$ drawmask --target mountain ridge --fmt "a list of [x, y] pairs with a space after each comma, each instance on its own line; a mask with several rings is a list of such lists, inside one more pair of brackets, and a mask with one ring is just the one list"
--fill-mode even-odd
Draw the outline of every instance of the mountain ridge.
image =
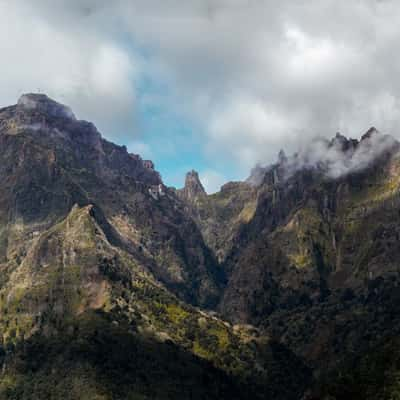
[[[128, 153], [125, 147], [115, 145], [103, 139], [93, 124], [75, 119], [67, 109], [43, 95], [29, 95], [17, 104], [0, 110], [0, 145], [2, 161], [0, 171], [3, 189], [0, 195], [0, 351], [0, 398], [24, 399], [53, 397], [118, 399], [133, 398], [257, 398], [268, 392], [282, 398], [296, 398], [311, 377], [306, 366], [301, 380], [292, 374], [282, 374], [288, 363], [303, 366], [302, 361], [282, 345], [258, 334], [257, 329], [233, 326], [205, 310], [215, 308], [224, 284], [224, 274], [193, 220], [185, 211], [186, 206], [173, 189], [166, 187], [151, 162]], [[283, 378], [287, 385], [283, 391], [277, 388]], [[72, 371], [71, 378], [65, 377], [65, 367]]]
[[[239, 214], [250, 204], [252, 211], [249, 219], [238, 224], [223, 249], [229, 248], [220, 259], [227, 276], [227, 283], [218, 309], [227, 320], [253, 324], [272, 337], [277, 337], [312, 368], [316, 376], [344, 365], [355, 353], [361, 358], [379, 343], [395, 338], [399, 328], [399, 299], [396, 294], [399, 280], [398, 247], [400, 233], [397, 225], [400, 203], [400, 171], [399, 142], [372, 127], [360, 140], [348, 139], [339, 134], [331, 140], [323, 139], [323, 148], [328, 153], [315, 157], [311, 150], [320, 149], [320, 144], [314, 144], [302, 153], [287, 157], [281, 153], [277, 163], [265, 168], [254, 171], [258, 180], [248, 179], [246, 183], [254, 188], [253, 197], [245, 199]], [[192, 213], [208, 243], [216, 243], [215, 252], [221, 251], [208, 229], [214, 221], [207, 221], [208, 201], [192, 202], [197, 208]], [[214, 205], [223, 199], [225, 205], [237, 202], [232, 195], [224, 200], [223, 191], [207, 197]], [[230, 226], [234, 226], [233, 219], [225, 215], [223, 207], [214, 220], [227, 218]]]
[[[152, 163], [103, 138], [92, 123], [77, 120], [71, 110], [41, 94], [24, 94], [16, 105], [0, 109], [0, 178], [3, 183], [0, 204], [0, 398], [20, 399], [62, 397], [67, 399], [184, 398], [259, 398], [290, 399], [341, 398], [340, 393], [368, 393], [361, 380], [351, 375], [355, 360], [364, 360], [380, 376], [385, 360], [376, 361], [379, 350], [396, 349], [396, 336], [400, 330], [399, 257], [400, 162], [398, 141], [371, 128], [359, 141], [338, 134], [332, 139], [318, 139], [291, 157], [280, 151], [276, 164], [255, 169], [246, 182], [228, 182], [216, 194], [207, 195], [195, 170], [188, 173], [184, 189], [168, 188]], [[385, 377], [372, 388], [375, 397], [384, 392]], [[399, 389], [390, 378], [391, 396]], [[74, 371], [66, 378], [64, 367]], [[342, 380], [340, 370], [348, 371]]]

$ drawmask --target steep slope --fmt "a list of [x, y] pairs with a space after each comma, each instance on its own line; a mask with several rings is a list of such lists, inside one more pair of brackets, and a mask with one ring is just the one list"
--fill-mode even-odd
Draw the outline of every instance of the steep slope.
[[198, 228], [175, 191], [164, 186], [152, 164], [103, 139], [92, 124], [77, 120], [68, 108], [42, 95], [23, 95], [17, 105], [0, 110], [0, 178], [3, 183], [0, 200], [0, 398], [11, 399], [52, 398], [79, 399], [180, 398], [184, 399], [259, 398], [296, 399], [303, 393], [311, 378], [309, 370], [297, 356], [280, 344], [249, 326], [234, 326], [194, 306], [211, 307], [217, 303], [224, 280], [223, 271], [206, 245]]
[[[248, 182], [253, 184], [255, 194], [239, 206], [243, 209], [250, 206], [254, 210], [249, 219], [240, 221], [235, 229], [235, 234], [219, 247], [215, 246], [217, 254], [222, 247], [230, 249], [222, 259], [228, 280], [219, 309], [224, 316], [231, 321], [251, 323], [286, 345], [305, 360], [317, 373], [321, 368], [332, 367], [351, 354], [361, 354], [371, 348], [379, 339], [395, 337], [400, 325], [400, 300], [398, 293], [400, 249], [399, 245], [400, 169], [399, 144], [393, 139], [378, 132], [372, 127], [360, 141], [348, 139], [339, 134], [333, 140], [315, 144], [308, 153], [295, 155], [289, 158], [281, 153], [277, 164], [263, 168], [256, 168]], [[215, 209], [223, 191], [194, 205], [198, 211], [192, 213], [206, 239], [209, 234], [201, 216], [204, 203], [207, 209]], [[230, 225], [239, 212], [225, 218], [222, 210], [216, 215]]]
[[[0, 293], [0, 330], [2, 337], [3, 374], [0, 378], [0, 395], [11, 398], [37, 398], [57, 397], [63, 395], [67, 398], [110, 398], [124, 399], [141, 395], [145, 398], [227, 398], [255, 398], [269, 393], [281, 398], [292, 398], [303, 391], [303, 385], [295, 375], [282, 372], [294, 365], [304, 369], [303, 363], [281, 346], [258, 335], [257, 331], [247, 331], [243, 328], [233, 329], [230, 325], [182, 303], [162, 287], [125, 251], [110, 244], [99, 220], [98, 212], [93, 206], [79, 207], [75, 206], [66, 218], [38, 236], [23, 261], [12, 273]], [[306, 368], [302, 380], [310, 379]], [[279, 387], [282, 381], [287, 382], [284, 390]], [[204, 380], [210, 383], [203, 388]], [[72, 372], [66, 376], [66, 368]]]
[[250, 184], [243, 182], [231, 182], [223, 185], [220, 191], [211, 195], [207, 195], [203, 188], [196, 171], [192, 171], [187, 174], [185, 182], [185, 187], [177, 192], [178, 196], [186, 203], [186, 211], [196, 222], [201, 231], [206, 244], [212, 250], [221, 264], [230, 252], [233, 240], [242, 224], [249, 222], [254, 215], [257, 198], [257, 190]]
[[218, 267], [212, 255], [208, 250], [193, 222], [187, 218], [175, 194], [162, 184], [159, 174], [152, 169], [152, 164], [103, 139], [92, 124], [76, 120], [70, 110], [42, 95], [23, 95], [17, 105], [0, 111], [0, 147], [2, 151], [2, 161], [0, 169], [0, 178], [3, 183], [3, 189], [0, 195], [0, 257], [4, 260], [19, 258], [28, 248], [33, 236], [66, 216], [74, 204], [84, 205], [95, 204], [100, 208], [108, 220], [124, 239], [125, 244], [133, 253], [140, 253], [146, 266], [173, 291], [189, 302], [205, 306], [215, 304], [218, 294]]
[[88, 398], [92, 399], [167, 398], [240, 398], [308, 399], [317, 398], [394, 398], [398, 390], [397, 346], [400, 329], [399, 263], [400, 249], [400, 143], [372, 128], [358, 141], [338, 134], [331, 140], [319, 140], [290, 158], [280, 151], [276, 165], [255, 168], [247, 181], [226, 183], [217, 194], [207, 195], [195, 170], [188, 173], [183, 190], [165, 187], [153, 163], [103, 139], [92, 124], [77, 120], [70, 109], [42, 95], [30, 94], [22, 96], [17, 105], [0, 109], [0, 177], [2, 184], [0, 199], [0, 399]]
[[382, 341], [369, 351], [340, 366], [340, 370], [321, 379], [320, 387], [315, 391], [315, 395], [321, 398], [338, 399], [370, 400], [381, 399], [397, 399], [400, 394], [400, 344], [398, 338], [388, 341]]

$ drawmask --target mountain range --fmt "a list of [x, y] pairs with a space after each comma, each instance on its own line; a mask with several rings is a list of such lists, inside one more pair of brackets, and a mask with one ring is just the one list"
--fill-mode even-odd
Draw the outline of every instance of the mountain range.
[[228, 182], [216, 194], [207, 195], [196, 171], [187, 173], [184, 189], [167, 188], [152, 163], [103, 138], [92, 123], [78, 120], [69, 108], [41, 94], [25, 94], [12, 106], [0, 109], [0, 365], [0, 399], [306, 399], [397, 399], [400, 395], [400, 285], [400, 142], [372, 127], [359, 140], [347, 138], [338, 133], [332, 140], [318, 139], [289, 157], [281, 150], [275, 164], [255, 167], [245, 182]]

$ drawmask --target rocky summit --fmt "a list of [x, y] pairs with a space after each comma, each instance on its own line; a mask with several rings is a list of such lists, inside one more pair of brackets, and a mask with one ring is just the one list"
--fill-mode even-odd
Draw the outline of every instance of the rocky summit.
[[15, 105], [0, 109], [0, 363], [0, 399], [290, 399], [397, 399], [400, 395], [400, 287], [400, 143], [372, 127], [360, 140], [349, 139], [339, 133], [331, 140], [318, 139], [294, 155], [279, 154], [275, 164], [255, 167], [246, 182], [227, 182], [218, 193], [207, 195], [196, 171], [187, 173], [184, 189], [167, 188], [152, 162], [104, 139], [92, 123], [78, 120], [69, 108], [41, 94], [25, 94]]

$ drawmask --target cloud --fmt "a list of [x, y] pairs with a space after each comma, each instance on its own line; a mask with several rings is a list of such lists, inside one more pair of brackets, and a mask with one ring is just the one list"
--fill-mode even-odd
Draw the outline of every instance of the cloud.
[[348, 140], [343, 136], [338, 135], [331, 141], [321, 138], [317, 138], [305, 146], [297, 153], [289, 158], [283, 163], [286, 177], [293, 175], [296, 171], [306, 168], [317, 168], [326, 174], [327, 177], [335, 179], [350, 173], [360, 171], [366, 168], [370, 165], [378, 158], [387, 152], [397, 152], [399, 149], [399, 144], [391, 135], [383, 135], [371, 128], [368, 134], [362, 138], [359, 142], [355, 140]]
[[369, 125], [376, 125], [383, 131], [396, 135], [399, 130], [399, 80], [395, 71], [398, 61], [389, 55], [400, 43], [400, 31], [397, 23], [400, 12], [400, 6], [393, 2], [353, 1], [342, 3], [330, 0], [305, 2], [239, 1], [219, 1], [202, 2], [190, 1], [181, 6], [175, 1], [141, 3], [136, 7], [126, 8], [127, 28], [135, 39], [151, 50], [152, 63], [157, 64], [160, 78], [168, 81], [171, 89], [171, 105], [184, 111], [199, 124], [204, 135], [205, 149], [211, 157], [226, 157], [237, 162], [240, 169], [248, 169], [257, 162], [270, 162], [282, 146], [291, 150], [318, 135], [330, 136], [339, 130], [348, 135], [359, 136]]
[[226, 183], [226, 177], [216, 171], [212, 170], [205, 170], [199, 174], [200, 176], [200, 180], [204, 187], [207, 193], [210, 194], [217, 192], [218, 192], [223, 184]]
[[259, 100], [248, 98], [241, 98], [229, 104], [224, 108], [211, 115], [208, 134], [211, 141], [210, 145], [215, 149], [215, 144], [217, 151], [224, 149], [230, 153], [242, 166], [248, 169], [255, 165], [255, 161], [270, 160], [275, 159], [277, 152], [277, 148], [285, 143], [286, 147], [295, 145], [292, 142], [296, 134], [300, 134], [299, 129], [295, 124], [294, 118], [289, 119], [284, 110], [277, 109], [274, 104], [267, 104]]
[[[289, 153], [316, 136], [330, 136], [338, 130], [349, 136], [359, 136], [368, 126], [375, 125], [382, 131], [399, 137], [400, 60], [395, 51], [400, 46], [400, 6], [396, 1], [354, 0], [339, 2], [332, 0], [291, 1], [221, 0], [117, 0], [113, 2], [89, 0], [59, 0], [56, 8], [51, 0], [38, 0], [31, 4], [21, 0], [0, 0], [0, 48], [3, 62], [0, 77], [0, 104], [13, 103], [21, 91], [34, 91], [38, 88], [71, 106], [77, 116], [93, 120], [102, 131], [128, 144], [134, 141], [145, 142], [146, 138], [137, 136], [138, 103], [145, 97], [155, 99], [163, 113], [185, 118], [190, 121], [202, 144], [198, 151], [204, 153], [208, 163], [205, 168], [226, 176], [227, 172], [222, 165], [234, 166], [239, 176], [258, 162], [265, 164], [274, 161], [280, 148], [286, 148]], [[148, 82], [162, 88], [162, 93], [139, 93], [153, 90]]]
[[361, 140], [353, 139], [349, 139], [339, 133], [331, 140], [321, 137], [317, 137], [310, 141], [303, 144], [296, 153], [287, 156], [283, 150], [280, 151], [277, 158], [274, 163], [265, 166], [258, 164], [252, 169], [247, 181], [249, 183], [256, 186], [260, 185], [264, 180], [267, 173], [273, 171], [274, 177], [280, 181], [285, 182], [299, 171], [310, 170], [315, 170], [322, 174], [329, 179], [336, 179], [347, 175], [348, 174], [362, 171], [373, 164], [378, 159], [382, 157], [399, 156], [400, 147], [400, 143], [390, 135], [383, 135], [375, 128], [371, 128], [362, 136]]
[[46, 14], [41, 12], [39, 0], [37, 9], [31, 9], [27, 3], [0, 1], [0, 52], [3, 56], [0, 77], [0, 105], [14, 104], [23, 92], [44, 92], [50, 96], [69, 105], [79, 117], [95, 121], [100, 129], [110, 134], [124, 129], [129, 130], [134, 126], [135, 95], [134, 84], [137, 74], [134, 58], [126, 53], [122, 45], [109, 35], [102, 35], [100, 26], [86, 28], [83, 23], [57, 25], [57, 19], [45, 18]]
[[144, 159], [151, 159], [153, 155], [152, 150], [149, 145], [139, 140], [136, 140], [132, 142], [127, 146], [129, 152], [135, 154], [139, 155]]

